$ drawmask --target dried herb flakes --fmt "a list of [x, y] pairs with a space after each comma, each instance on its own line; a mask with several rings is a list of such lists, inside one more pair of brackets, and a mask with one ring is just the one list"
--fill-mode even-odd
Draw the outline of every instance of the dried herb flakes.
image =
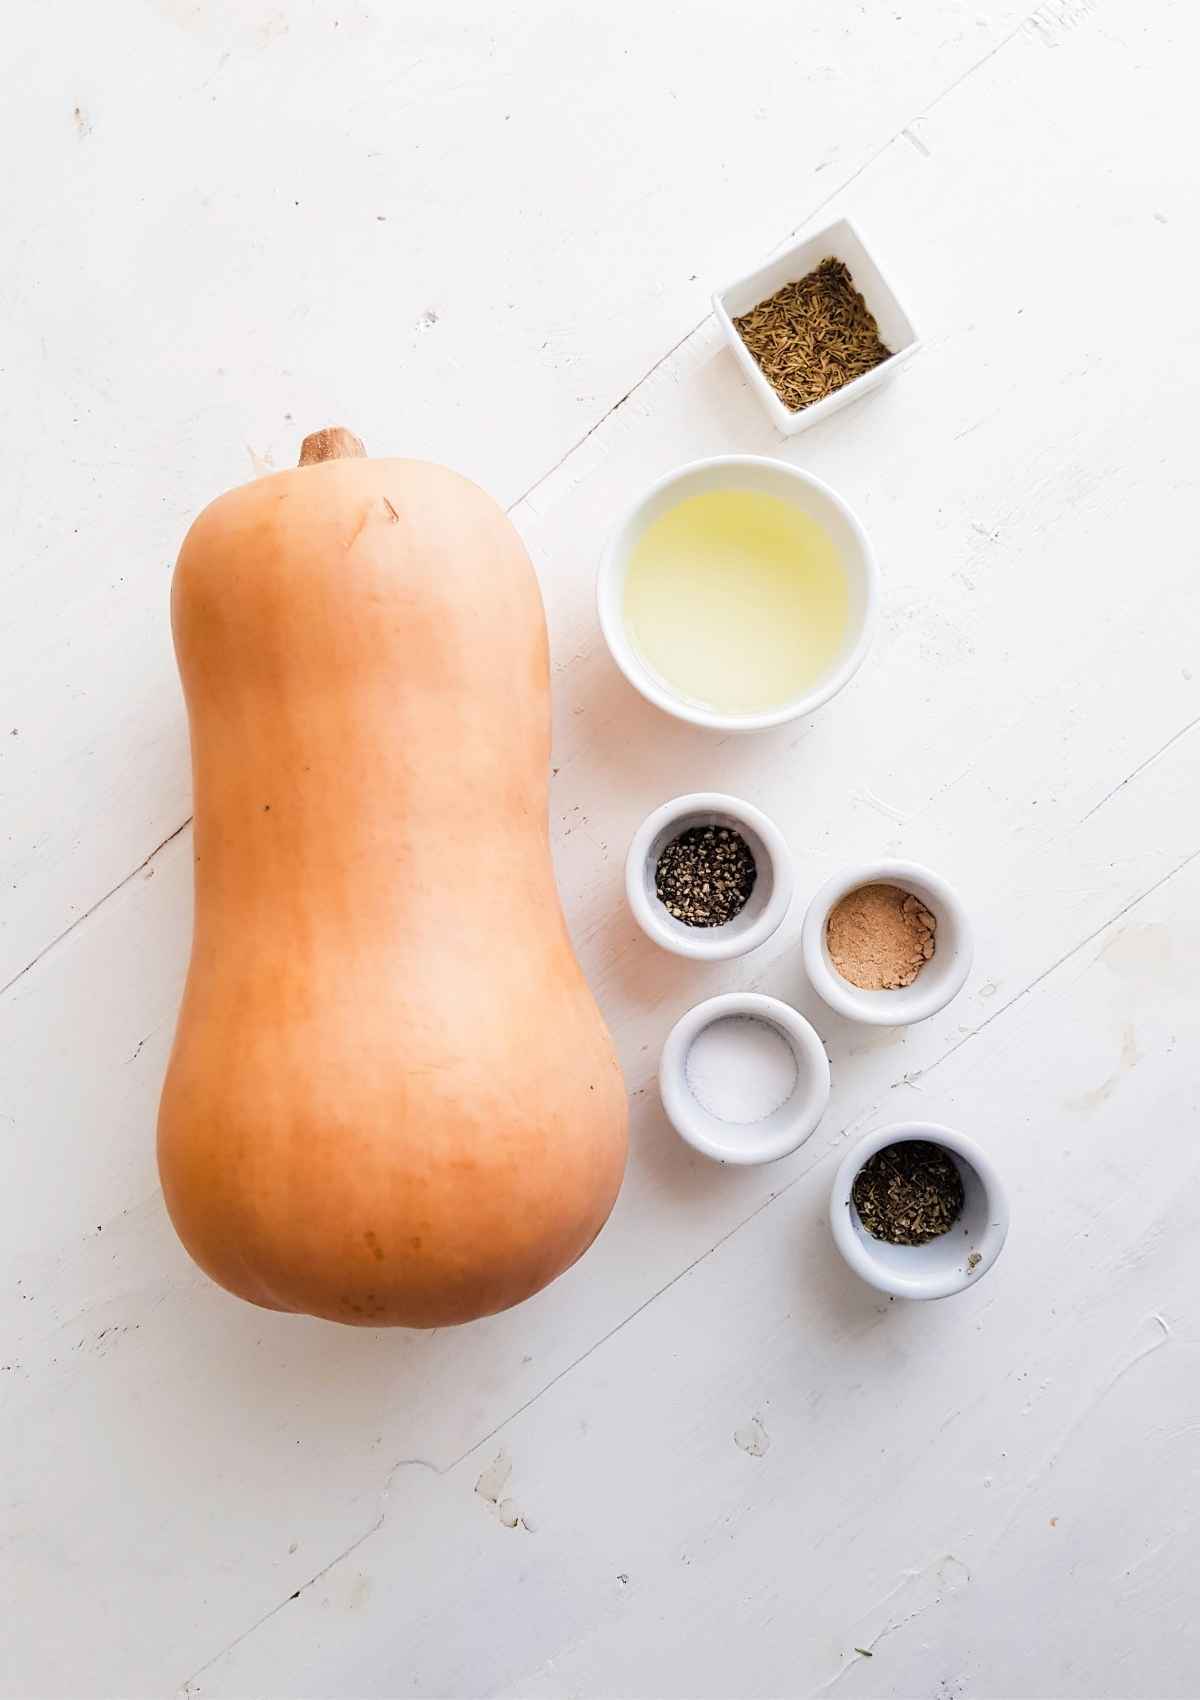
[[852, 1188], [852, 1200], [865, 1229], [874, 1237], [895, 1245], [924, 1246], [949, 1230], [961, 1215], [965, 1200], [960, 1172], [944, 1148], [928, 1141], [902, 1141], [877, 1151], [861, 1168]]

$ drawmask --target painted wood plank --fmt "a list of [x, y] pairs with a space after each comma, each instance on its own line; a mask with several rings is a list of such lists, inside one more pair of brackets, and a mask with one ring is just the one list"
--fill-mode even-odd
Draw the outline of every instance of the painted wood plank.
[[[680, 349], [518, 512], [546, 584], [557, 658], [556, 857], [581, 953], [615, 1027], [637, 1104], [634, 1165], [614, 1223], [582, 1265], [530, 1306], [478, 1327], [426, 1337], [347, 1334], [234, 1306], [195, 1276], [172, 1241], [155, 1192], [149, 1131], [186, 950], [188, 841], [182, 834], [0, 1000], [11, 1221], [7, 1225], [5, 1448], [12, 1460], [5, 1589], [22, 1632], [9, 1652], [11, 1692], [236, 1693], [611, 1693], [884, 1692], [1097, 1693], [1131, 1641], [1149, 1650], [1121, 1691], [1184, 1694], [1195, 1654], [1172, 1580], [1194, 1567], [1186, 1409], [1195, 1396], [1195, 1318], [1174, 1220], [1191, 1221], [1193, 1087], [1186, 1051], [1197, 863], [1193, 573], [1183, 550], [1196, 485], [1183, 410], [1197, 351], [1184, 332], [1166, 351], [1110, 337], [1153, 256], [1161, 309], [1186, 326], [1186, 70], [1196, 25], [1167, 4], [1132, 16], [1114, 6], [1043, 9], [1033, 24], [874, 164], [842, 202], [902, 264], [931, 343], [903, 383], [783, 451], [838, 483], [876, 530], [888, 583], [887, 625], [877, 656], [844, 698], [809, 725], [751, 744], [705, 740], [650, 713], [618, 682], [596, 644], [589, 583], [599, 536], [642, 482], [674, 461], [725, 447], [774, 447], [708, 329]], [[789, 936], [732, 972], [697, 971], [657, 955], [635, 935], [620, 900], [619, 857], [643, 808], [697, 782], [746, 791], [787, 826], [809, 891], [838, 860], [891, 847], [926, 857], [964, 885], [981, 930], [978, 968], [961, 1002], [911, 1034], [865, 1034], [823, 1015], [803, 986]], [[985, 1136], [1014, 1184], [1017, 1225], [1005, 1261], [977, 1296], [925, 1311], [881, 1306], [837, 1267], [820, 1223], [834, 1161], [856, 1130], [917, 1106]], [[650, 1085], [655, 1051], [674, 1014], [706, 992], [737, 982], [779, 991], [816, 1017], [835, 1065], [832, 1113], [808, 1148], [770, 1171], [732, 1176], [690, 1157], [666, 1131]], [[506, 1497], [536, 1528], [508, 1527], [474, 1486], [502, 1451], [513, 1461]], [[1129, 1464], [1127, 1435], [1172, 1448], [1170, 1475]], [[732, 1438], [757, 1419], [771, 1446], [753, 1459]], [[1097, 1633], [1096, 1590], [1114, 1577], [1118, 1604]], [[999, 1633], [1014, 1613], [1031, 1622], [1030, 1652]], [[47, 1605], [72, 1587], [73, 1635]], [[1117, 137], [1109, 115], [1133, 106], [1140, 124]], [[1069, 289], [1080, 267], [1094, 280], [1082, 302]]]

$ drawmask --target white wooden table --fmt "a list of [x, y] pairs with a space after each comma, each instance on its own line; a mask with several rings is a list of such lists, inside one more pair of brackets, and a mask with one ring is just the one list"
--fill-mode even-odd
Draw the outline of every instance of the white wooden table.
[[[1180, 0], [1029, 0], [702, 3], [325, 0], [74, 0], [14, 10], [5, 27], [0, 848], [2, 1686], [10, 1696], [1193, 1696], [1200, 1691], [1200, 1156], [1196, 1046], [1200, 960], [1200, 597], [1197, 590], [1196, 9]], [[171, 561], [191, 514], [222, 488], [294, 457], [303, 432], [339, 420], [380, 451], [450, 460], [510, 505], [544, 582], [555, 656], [554, 847], [575, 941], [618, 1040], [635, 1109], [630, 1175], [610, 1228], [572, 1273], [521, 1310], [460, 1331], [360, 1333], [254, 1311], [208, 1286], [174, 1242], [156, 1185], [152, 1125], [190, 934], [189, 764], [166, 615]], [[747, 741], [713, 739], [658, 716], [619, 680], [597, 636], [590, 582], [605, 528], [646, 481], [684, 459], [729, 449], [779, 454], [828, 478], [866, 518], [886, 577], [880, 642], [852, 688], [811, 722]], [[619, 889], [627, 836], [655, 801], [698, 786], [738, 791], [771, 811], [796, 847], [802, 898], [845, 859], [900, 852], [937, 865], [964, 889], [979, 925], [977, 969], [955, 1005], [911, 1032], [858, 1031], [818, 1008], [797, 965], [797, 921], [748, 962], [705, 970], [659, 955], [634, 931]], [[788, 444], [767, 428], [706, 317], [708, 293], [808, 222], [854, 215], [909, 296], [927, 345], [897, 383]], [[1015, 1225], [1003, 1260], [980, 1288], [939, 1306], [890, 1305], [851, 1278], [830, 1245], [825, 1204], [838, 1157], [866, 1128], [919, 1112], [984, 1140], [1010, 1181]], [[735, 1174], [693, 1158], [666, 1129], [653, 1085], [658, 1045], [680, 1011], [709, 992], [750, 984], [797, 1002], [826, 1039], [836, 1083], [827, 1120], [793, 1159]]]

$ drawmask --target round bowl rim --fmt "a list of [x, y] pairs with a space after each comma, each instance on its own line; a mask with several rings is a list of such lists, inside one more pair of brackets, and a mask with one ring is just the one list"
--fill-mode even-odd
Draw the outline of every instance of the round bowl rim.
[[[628, 905], [643, 932], [656, 944], [675, 955], [701, 961], [730, 960], [758, 948], [778, 930], [790, 909], [794, 891], [794, 860], [781, 831], [765, 813], [744, 800], [721, 792], [694, 792], [669, 799], [646, 816], [631, 839], [625, 862], [625, 882]], [[645, 873], [648, 847], [663, 829], [691, 814], [721, 813], [747, 826], [763, 845], [771, 865], [772, 891], [766, 907], [753, 922], [739, 929], [734, 922], [685, 934], [667, 926], [658, 913], [662, 905], [651, 895]]]
[[[896, 1122], [867, 1135], [848, 1152], [837, 1169], [830, 1196], [830, 1221], [834, 1242], [848, 1265], [866, 1282], [890, 1296], [929, 1300], [950, 1296], [975, 1285], [990, 1271], [1003, 1248], [1011, 1224], [1007, 1192], [993, 1161], [975, 1140], [942, 1124], [920, 1121]], [[975, 1269], [904, 1277], [875, 1257], [852, 1225], [850, 1207], [853, 1185], [860, 1169], [880, 1148], [907, 1140], [923, 1140], [943, 1146], [976, 1172], [987, 1200], [988, 1224], [976, 1247], [981, 1259]]]
[[[913, 861], [889, 858], [848, 865], [825, 881], [809, 900], [801, 930], [801, 950], [806, 973], [812, 986], [831, 1009], [849, 1019], [873, 1026], [905, 1026], [924, 1020], [941, 1011], [961, 992], [974, 961], [974, 935], [967, 911], [955, 888], [933, 869]], [[953, 921], [958, 937], [949, 973], [933, 981], [919, 975], [912, 985], [883, 993], [867, 993], [842, 978], [827, 962], [824, 945], [826, 924], [832, 908], [848, 893], [872, 882], [924, 886], [933, 894], [933, 900]]]
[[[829, 1060], [818, 1033], [801, 1013], [781, 1000], [759, 993], [735, 992], [717, 995], [692, 1006], [674, 1025], [662, 1049], [659, 1066], [660, 1094], [668, 1120], [680, 1138], [706, 1158], [731, 1166], [750, 1166], [776, 1161], [794, 1152], [813, 1134], [827, 1108], [831, 1087]], [[743, 1014], [772, 1022], [787, 1033], [799, 1055], [795, 1113], [771, 1139], [754, 1143], [752, 1123], [737, 1128], [738, 1147], [732, 1149], [721, 1146], [709, 1137], [699, 1117], [692, 1114], [693, 1099], [686, 1085], [686, 1057], [697, 1034], [714, 1021]]]
[[[600, 626], [612, 658], [629, 683], [649, 702], [680, 720], [714, 731], [747, 732], [769, 729], [814, 712], [846, 686], [863, 663], [874, 638], [879, 602], [879, 573], [874, 551], [864, 526], [847, 501], [826, 482], [811, 473], [770, 455], [714, 455], [686, 463], [659, 477], [627, 508], [605, 545], [596, 577], [596, 599]], [[611, 593], [625, 556], [623, 542], [638, 513], [674, 484], [714, 469], [739, 466], [764, 467], [819, 494], [840, 512], [856, 544], [864, 588], [864, 609], [856, 642], [835, 672], [811, 691], [780, 707], [748, 715], [726, 714], [686, 702], [657, 681], [639, 659], [625, 631], [619, 605]]]

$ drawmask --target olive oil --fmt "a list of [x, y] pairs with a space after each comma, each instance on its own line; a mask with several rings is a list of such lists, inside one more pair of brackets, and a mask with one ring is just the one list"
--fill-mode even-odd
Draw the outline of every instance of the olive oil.
[[783, 707], [816, 685], [834, 663], [844, 645], [849, 615], [849, 586], [834, 541], [816, 520], [782, 498], [751, 489], [721, 489], [687, 497], [647, 526], [631, 552], [624, 589], [624, 618], [628, 634], [642, 660], [667, 688], [698, 706], [731, 715], [760, 713]]

